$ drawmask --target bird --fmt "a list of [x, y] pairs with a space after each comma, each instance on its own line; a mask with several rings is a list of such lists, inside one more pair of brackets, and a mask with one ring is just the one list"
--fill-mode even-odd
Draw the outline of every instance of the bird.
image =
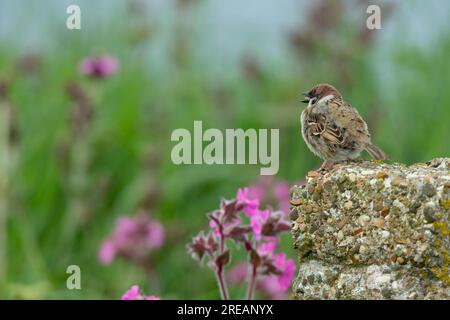
[[326, 170], [331, 168], [336, 163], [355, 159], [360, 156], [361, 152], [365, 149], [374, 159], [381, 160], [388, 160], [388, 156], [379, 147], [372, 143], [370, 134], [366, 123], [359, 114], [357, 110], [344, 100], [341, 94], [336, 88], [329, 84], [322, 83], [316, 85], [307, 92], [302, 94], [305, 98], [302, 102], [307, 103], [307, 107], [301, 112], [301, 130], [304, 141], [310, 150], [316, 155], [324, 160], [319, 170]]

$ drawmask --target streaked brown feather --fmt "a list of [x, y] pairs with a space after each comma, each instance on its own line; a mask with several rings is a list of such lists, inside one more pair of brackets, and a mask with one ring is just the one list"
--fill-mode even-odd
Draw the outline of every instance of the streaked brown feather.
[[326, 140], [331, 144], [337, 144], [342, 145], [344, 142], [344, 137], [341, 131], [336, 127], [326, 126], [325, 129], [321, 135], [321, 137], [325, 140]]

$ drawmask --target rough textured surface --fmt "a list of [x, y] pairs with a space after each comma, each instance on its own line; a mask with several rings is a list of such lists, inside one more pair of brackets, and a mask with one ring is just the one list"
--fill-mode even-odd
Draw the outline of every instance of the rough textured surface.
[[450, 186], [449, 159], [439, 158], [424, 164], [417, 164], [410, 166], [363, 161], [337, 165], [328, 172], [309, 172], [306, 185], [292, 187], [290, 195], [293, 244], [298, 254], [300, 264], [298, 276], [294, 282], [294, 294], [299, 299], [450, 299], [449, 251], [450, 247]]

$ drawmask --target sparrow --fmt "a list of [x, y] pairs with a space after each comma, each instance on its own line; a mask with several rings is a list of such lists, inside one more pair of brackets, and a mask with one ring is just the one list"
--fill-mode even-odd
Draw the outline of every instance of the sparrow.
[[364, 149], [374, 158], [380, 160], [388, 160], [387, 155], [378, 147], [372, 143], [370, 134], [366, 123], [359, 114], [358, 111], [345, 101], [339, 91], [334, 87], [328, 84], [318, 84], [302, 95], [306, 98], [302, 102], [308, 104], [301, 114], [301, 127], [302, 135], [309, 149], [316, 155], [325, 160], [319, 169], [326, 169], [331, 167], [337, 162], [356, 159]]

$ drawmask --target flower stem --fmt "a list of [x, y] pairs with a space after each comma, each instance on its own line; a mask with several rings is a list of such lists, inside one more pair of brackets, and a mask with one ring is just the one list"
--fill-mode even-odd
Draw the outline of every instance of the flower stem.
[[247, 300], [253, 300], [254, 290], [255, 292], [256, 281], [257, 269], [257, 265], [255, 264], [250, 264], [250, 270], [251, 268], [250, 275], [249, 284], [247, 294]]
[[228, 300], [228, 292], [226, 284], [224, 280], [223, 269], [221, 266], [217, 266], [219, 267], [216, 267], [216, 276], [217, 280], [221, 295], [222, 300]]
[[[216, 267], [216, 275], [220, 290], [222, 298], [222, 300], [228, 300], [228, 292], [226, 284], [224, 277], [223, 266], [222, 265]], [[223, 254], [225, 249], [225, 239], [223, 231], [223, 227], [220, 223], [219, 227], [220, 233], [220, 254]]]
[[218, 225], [219, 229], [220, 239], [220, 254], [222, 254], [223, 253], [225, 248], [224, 249], [225, 245], [225, 239], [223, 230], [223, 226], [220, 222]]

